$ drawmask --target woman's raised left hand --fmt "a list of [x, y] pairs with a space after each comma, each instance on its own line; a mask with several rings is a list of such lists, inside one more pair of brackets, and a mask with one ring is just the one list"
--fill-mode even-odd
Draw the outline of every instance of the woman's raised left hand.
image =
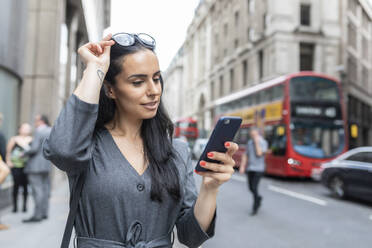
[[206, 189], [215, 190], [221, 185], [229, 180], [234, 172], [235, 160], [232, 158], [234, 154], [238, 149], [238, 145], [233, 142], [225, 142], [225, 148], [228, 150], [224, 153], [222, 153], [213, 151], [208, 153], [207, 155], [210, 159], [219, 161], [222, 163], [213, 163], [204, 161], [200, 161], [200, 166], [211, 171], [206, 172], [202, 172], [194, 171], [199, 175], [203, 176], [203, 185]]

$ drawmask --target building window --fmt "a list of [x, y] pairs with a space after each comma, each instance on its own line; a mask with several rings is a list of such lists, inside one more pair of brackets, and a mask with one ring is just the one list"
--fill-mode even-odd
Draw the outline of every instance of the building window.
[[313, 70], [314, 52], [314, 44], [306, 43], [300, 43], [300, 71], [309, 71]]
[[235, 14], [235, 30], [236, 30], [235, 34], [236, 36], [234, 40], [234, 48], [236, 49], [239, 45], [239, 33], [240, 35], [239, 28], [239, 11], [236, 11]]
[[368, 16], [366, 12], [364, 10], [362, 13], [362, 25], [364, 29], [368, 32], [368, 28], [369, 24], [371, 21]]
[[348, 80], [352, 83], [356, 83], [357, 81], [357, 65], [356, 60], [349, 52], [347, 62], [347, 72]]
[[226, 22], [224, 25], [224, 33], [225, 39], [228, 35], [228, 25]]
[[369, 51], [368, 46], [370, 42], [369, 42], [367, 37], [363, 36], [362, 39], [362, 54], [363, 54], [362, 58], [368, 63], [369, 57], [369, 53], [370, 55]]
[[247, 3], [248, 13], [253, 13], [255, 8], [255, 0], [247, 0]]
[[246, 32], [247, 38], [247, 42], [248, 42], [252, 41], [250, 39], [251, 28], [249, 26], [247, 29], [247, 34]]
[[247, 60], [244, 60], [243, 63], [243, 86], [249, 85], [248, 84], [248, 77], [247, 79], [248, 73], [248, 69]]
[[367, 90], [368, 88], [368, 82], [369, 72], [368, 68], [367, 68], [364, 66], [363, 65], [362, 72], [362, 76], [363, 88]]
[[239, 42], [238, 38], [235, 38], [234, 43], [234, 48], [237, 48], [239, 46]]
[[223, 53], [225, 57], [227, 54], [227, 48], [229, 39], [227, 38], [229, 37], [228, 34], [228, 25], [229, 24], [225, 23], [223, 28], [224, 32], [222, 33], [224, 33], [224, 37], [221, 39], [225, 41], [224, 44], [224, 53]]
[[357, 33], [355, 25], [353, 23], [349, 22], [348, 25], [347, 34], [348, 32], [348, 39], [347, 44], [352, 47], [356, 50], [357, 44]]
[[259, 60], [259, 79], [262, 79], [263, 77], [263, 69], [264, 63], [263, 50], [260, 50], [258, 54]]
[[266, 30], [267, 27], [268, 17], [267, 13], [264, 13], [263, 16], [263, 30]]
[[309, 4], [301, 4], [300, 7], [300, 22], [301, 26], [310, 26], [310, 10], [311, 8]]
[[351, 11], [354, 15], [355, 17], [357, 14], [357, 5], [358, 5], [356, 1], [358, 0], [348, 0], [348, 9], [351, 10]]
[[235, 28], [238, 28], [239, 26], [239, 11], [236, 11], [235, 14]]
[[234, 70], [232, 67], [230, 70], [230, 92], [233, 92], [235, 88], [235, 83]]
[[215, 93], [215, 84], [213, 80], [211, 83], [210, 93], [211, 99], [212, 100], [216, 99], [215, 98], [214, 91]]
[[214, 51], [215, 60], [218, 60], [219, 58], [219, 53], [220, 49], [219, 42], [219, 36], [217, 32], [215, 35], [214, 42], [214, 46], [215, 48], [213, 49]]
[[224, 87], [223, 82], [224, 84], [223, 80], [224, 82], [223, 75], [221, 75], [219, 79], [220, 83], [219, 81], [219, 95], [220, 97], [224, 95]]

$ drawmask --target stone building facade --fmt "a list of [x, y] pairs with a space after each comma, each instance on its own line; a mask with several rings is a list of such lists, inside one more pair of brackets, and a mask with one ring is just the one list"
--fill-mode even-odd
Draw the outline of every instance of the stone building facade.
[[357, 0], [342, 1], [346, 6], [345, 11], [342, 17], [343, 30], [342, 35], [342, 48], [343, 62], [340, 71], [347, 101], [349, 126], [356, 126], [357, 138], [350, 137], [350, 147], [354, 147], [366, 145], [372, 145], [372, 55], [372, 6], [371, 1]]
[[[97, 40], [103, 35], [103, 29], [109, 26], [111, 0], [22, 0], [3, 0], [0, 12], [0, 30], [2, 34], [0, 38], [0, 111], [4, 116], [3, 126], [1, 128], [7, 139], [16, 134], [17, 128], [21, 123], [26, 122], [33, 124], [34, 116], [41, 113], [47, 115], [52, 123], [57, 116], [67, 98], [71, 94], [82, 74], [82, 64], [76, 56], [76, 51], [79, 46], [89, 40]], [[5, 183], [0, 186], [0, 194], [1, 202], [0, 207], [9, 204], [11, 181], [10, 176]]]
[[[371, 43], [371, 8], [365, 0], [283, 0], [279, 1], [273, 0], [202, 0], [196, 10], [194, 18], [188, 29], [187, 37], [182, 47], [183, 51], [182, 57], [183, 65], [177, 65], [182, 74], [182, 81], [171, 83], [175, 88], [177, 84], [182, 84], [184, 97], [177, 102], [182, 106], [177, 117], [184, 117], [191, 116], [196, 117], [200, 128], [209, 130], [214, 122], [216, 102], [223, 97], [277, 76], [304, 70], [310, 70], [327, 74], [342, 80], [347, 97], [352, 90], [350, 80], [346, 80], [350, 75], [350, 63], [358, 67], [353, 74], [363, 75], [371, 81], [371, 61], [370, 57]], [[350, 19], [355, 22], [357, 35], [356, 46], [361, 49], [364, 43], [370, 54], [361, 62], [360, 57], [363, 53], [354, 50], [353, 62], [348, 62], [348, 37]], [[172, 77], [173, 63], [166, 72], [167, 80]], [[350, 4], [355, 4], [355, 19], [350, 12]], [[365, 26], [363, 30], [362, 22]], [[371, 83], [367, 84], [372, 87]]]

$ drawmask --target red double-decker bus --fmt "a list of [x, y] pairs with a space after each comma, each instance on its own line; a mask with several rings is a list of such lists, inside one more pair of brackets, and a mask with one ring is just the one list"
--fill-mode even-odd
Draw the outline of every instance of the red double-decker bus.
[[215, 102], [217, 116], [224, 115], [240, 116], [243, 120], [242, 126], [235, 138], [240, 147], [239, 151], [235, 155], [235, 159], [239, 167], [242, 154], [249, 138], [249, 126], [258, 126], [269, 143], [269, 150], [265, 157], [267, 174], [289, 177], [310, 177], [314, 169], [319, 167], [321, 163], [332, 159], [346, 151], [347, 147], [347, 133], [345, 112], [340, 85], [337, 80], [329, 76], [311, 72], [300, 72], [276, 78], [220, 99]]
[[178, 138], [183, 136], [184, 137], [188, 140], [194, 140], [198, 138], [199, 134], [197, 126], [197, 121], [194, 119], [190, 117], [188, 118], [183, 118], [176, 121], [174, 127], [174, 137]]

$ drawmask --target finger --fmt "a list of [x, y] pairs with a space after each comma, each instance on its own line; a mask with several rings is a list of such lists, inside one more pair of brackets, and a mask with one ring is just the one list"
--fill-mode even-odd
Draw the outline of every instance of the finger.
[[231, 174], [229, 173], [223, 173], [207, 172], [200, 172], [196, 171], [197, 174], [203, 177], [208, 177], [212, 178], [220, 183], [226, 182], [227, 181], [231, 178]]
[[94, 55], [95, 53], [96, 48], [95, 47], [92, 43], [88, 43], [84, 45], [78, 49], [78, 52], [80, 56], [87, 58], [90, 56]]
[[100, 41], [99, 44], [103, 49], [105, 46], [111, 46], [115, 44], [115, 41], [111, 40], [107, 41]]
[[111, 45], [106, 46], [104, 48], [104, 52], [102, 52], [106, 55], [104, 56], [109, 56], [110, 54]]
[[232, 162], [232, 160], [231, 155], [230, 157], [227, 153], [213, 152], [208, 152], [207, 155], [208, 158], [214, 160], [219, 161], [224, 164], [225, 164], [225, 165], [233, 163]]
[[237, 150], [238, 152], [239, 146], [234, 142], [225, 142], [225, 144], [224, 144], [227, 149], [227, 152], [226, 153], [232, 157], [235, 153]]
[[108, 41], [112, 38], [112, 34], [110, 33], [106, 35], [102, 40], [103, 41]]
[[208, 162], [202, 160], [199, 164], [200, 164], [200, 166], [204, 168], [213, 171], [211, 172], [222, 173], [233, 173], [234, 171], [233, 167], [231, 166], [226, 166], [223, 164], [214, 163]]
[[81, 50], [81, 52], [90, 52], [94, 54], [97, 53], [97, 48], [98, 50], [96, 43], [88, 43], [84, 45], [78, 50]]
[[97, 43], [95, 44], [98, 54], [100, 54], [104, 51], [103, 50], [100, 44]]

